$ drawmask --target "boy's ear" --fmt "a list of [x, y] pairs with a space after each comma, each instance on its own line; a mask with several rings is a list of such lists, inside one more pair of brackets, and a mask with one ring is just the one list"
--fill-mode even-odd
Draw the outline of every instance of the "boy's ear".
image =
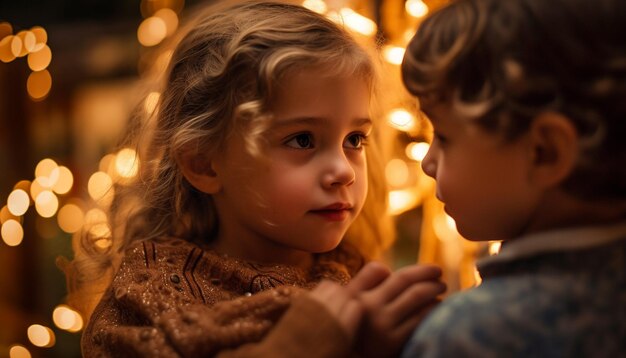
[[182, 173], [189, 183], [199, 191], [209, 194], [215, 194], [219, 192], [222, 187], [220, 179], [214, 169], [212, 160], [206, 156], [195, 153], [185, 153], [177, 156], [177, 160]]
[[532, 148], [532, 178], [533, 182], [544, 188], [554, 187], [560, 185], [570, 174], [576, 165], [579, 147], [579, 139], [577, 131], [573, 124], [568, 118], [561, 114], [553, 112], [545, 112], [540, 114], [533, 120], [530, 130], [530, 137]]

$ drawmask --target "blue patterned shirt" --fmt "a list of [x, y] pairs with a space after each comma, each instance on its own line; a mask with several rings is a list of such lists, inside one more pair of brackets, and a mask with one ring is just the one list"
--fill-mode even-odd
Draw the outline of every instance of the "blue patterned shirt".
[[454, 295], [447, 299], [431, 313], [415, 332], [405, 347], [402, 357], [605, 357], [626, 357], [626, 222], [611, 226], [582, 228], [547, 232], [516, 239], [502, 245], [501, 253], [478, 262], [478, 269], [484, 281], [477, 287]]

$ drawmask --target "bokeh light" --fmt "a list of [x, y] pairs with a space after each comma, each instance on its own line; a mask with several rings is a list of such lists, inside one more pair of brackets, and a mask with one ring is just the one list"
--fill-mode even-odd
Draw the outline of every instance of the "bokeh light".
[[421, 162], [426, 155], [430, 147], [429, 143], [423, 142], [413, 142], [406, 146], [406, 150], [405, 150], [407, 157], [416, 161]]
[[31, 358], [32, 356], [30, 352], [27, 348], [21, 345], [14, 345], [9, 348], [9, 358]]
[[45, 44], [43, 44], [40, 49], [35, 52], [29, 53], [27, 60], [29, 67], [32, 71], [41, 71], [47, 68], [51, 61], [52, 57], [52, 53], [49, 47]]
[[421, 0], [407, 0], [405, 3], [405, 8], [407, 12], [408, 13], [412, 16], [418, 18], [424, 17], [429, 11], [428, 6]]
[[84, 218], [85, 216], [82, 209], [78, 205], [69, 203], [63, 206], [59, 211], [57, 217], [57, 221], [61, 229], [65, 232], [70, 233], [74, 233], [79, 231], [83, 225], [85, 220]]
[[113, 190], [113, 183], [111, 177], [106, 172], [98, 171], [91, 176], [88, 182], [88, 192], [92, 199], [98, 202], [102, 202], [102, 204], [106, 204], [112, 198]]
[[28, 338], [32, 344], [38, 347], [52, 347], [55, 343], [55, 336], [53, 331], [49, 328], [45, 326], [37, 324], [34, 324], [27, 328], [27, 334]]
[[137, 31], [138, 40], [143, 46], [148, 47], [154, 46], [162, 42], [165, 38], [167, 34], [167, 25], [163, 19], [155, 16], [152, 16], [142, 21]]
[[160, 93], [158, 92], [152, 92], [147, 95], [145, 100], [144, 103], [144, 110], [145, 110], [147, 114], [152, 114], [156, 108], [157, 105], [160, 97]]
[[385, 168], [385, 173], [386, 179], [388, 184], [394, 187], [398, 188], [406, 186], [409, 178], [409, 169], [407, 163], [401, 159], [395, 158], [388, 162]]
[[130, 148], [124, 148], [117, 153], [115, 160], [115, 166], [117, 174], [124, 178], [132, 178], [137, 174], [139, 166], [139, 160], [137, 156], [136, 151]]
[[63, 166], [60, 166], [52, 170], [51, 177], [57, 177], [56, 183], [52, 184], [52, 189], [55, 193], [60, 194], [64, 194], [68, 193], [71, 189], [73, 185], [73, 175], [71, 171], [67, 167]]
[[30, 202], [28, 195], [24, 190], [20, 189], [16, 189], [11, 192], [8, 197], [7, 202], [7, 206], [9, 210], [13, 215], [18, 216], [24, 215], [28, 209]]
[[24, 232], [22, 227], [20, 223], [13, 219], [9, 219], [3, 223], [1, 228], [0, 233], [4, 242], [9, 246], [15, 246], [19, 245], [22, 241], [24, 236]]
[[48, 218], [53, 216], [56, 214], [59, 204], [57, 196], [53, 192], [48, 190], [43, 190], [35, 199], [35, 206], [36, 210], [41, 217]]
[[400, 130], [405, 131], [412, 130], [415, 126], [415, 120], [414, 116], [405, 109], [398, 108], [389, 112], [388, 117], [388, 123], [393, 127]]
[[328, 8], [324, 0], [306, 0], [304, 1], [303, 1], [302, 5], [310, 10], [311, 10], [320, 14], [325, 14], [328, 10]]
[[47, 96], [51, 89], [52, 83], [52, 79], [50, 73], [46, 70], [42, 70], [44, 71], [32, 72], [27, 79], [27, 90], [30, 97], [34, 100], [42, 100]]
[[401, 47], [395, 46], [385, 46], [383, 49], [383, 55], [386, 61], [390, 63], [395, 65], [399, 65], [402, 63], [405, 51], [405, 49]]
[[58, 305], [54, 310], [52, 315], [53, 321], [58, 328], [72, 332], [76, 332], [81, 330], [83, 326], [83, 320], [80, 314], [68, 306], [64, 305]]

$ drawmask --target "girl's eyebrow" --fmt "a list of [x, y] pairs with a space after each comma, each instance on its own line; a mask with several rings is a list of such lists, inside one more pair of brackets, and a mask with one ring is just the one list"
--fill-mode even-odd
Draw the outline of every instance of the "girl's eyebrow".
[[[272, 128], [278, 128], [294, 126], [303, 125], [316, 125], [323, 124], [333, 121], [329, 118], [323, 117], [296, 117], [290, 118], [283, 119], [276, 121], [272, 124]], [[369, 126], [373, 125], [373, 121], [368, 117], [358, 117], [353, 119], [351, 124], [358, 127], [365, 126]]]

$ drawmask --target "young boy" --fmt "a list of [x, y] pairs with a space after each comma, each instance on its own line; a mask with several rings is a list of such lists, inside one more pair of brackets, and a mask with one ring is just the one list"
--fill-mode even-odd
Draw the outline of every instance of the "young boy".
[[402, 66], [403, 81], [410, 92], [419, 98], [421, 108], [434, 127], [434, 140], [422, 165], [424, 172], [437, 181], [437, 196], [463, 236], [471, 241], [503, 240], [501, 254], [479, 261], [478, 268], [483, 279], [481, 286], [451, 297], [433, 311], [405, 347], [403, 357], [526, 357], [535, 356], [558, 357], [626, 357], [626, 40], [626, 2], [622, 0], [458, 0], [427, 18], [409, 45]]

